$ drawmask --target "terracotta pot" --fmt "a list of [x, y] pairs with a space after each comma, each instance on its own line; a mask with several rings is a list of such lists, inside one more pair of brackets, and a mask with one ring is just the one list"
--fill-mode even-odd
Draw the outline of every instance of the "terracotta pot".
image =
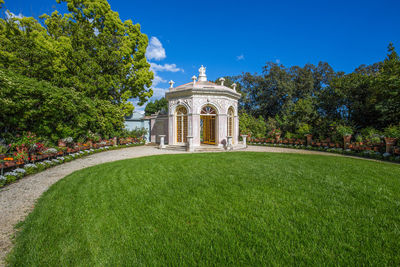
[[386, 137], [384, 138], [386, 145], [386, 153], [391, 153], [394, 145], [397, 139], [398, 138], [394, 138]]
[[394, 153], [396, 154], [400, 154], [400, 147], [399, 149], [398, 147], [394, 149]]

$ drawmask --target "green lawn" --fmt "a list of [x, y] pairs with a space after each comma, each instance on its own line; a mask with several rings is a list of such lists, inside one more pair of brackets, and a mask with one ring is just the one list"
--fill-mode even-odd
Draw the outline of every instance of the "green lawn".
[[15, 248], [9, 256], [9, 264], [17, 266], [89, 266], [164, 265], [337, 265], [400, 265], [400, 165], [340, 157], [312, 155], [236, 152], [225, 153], [167, 155], [133, 159], [100, 165], [75, 172], [51, 187], [39, 200], [34, 210], [21, 225]]

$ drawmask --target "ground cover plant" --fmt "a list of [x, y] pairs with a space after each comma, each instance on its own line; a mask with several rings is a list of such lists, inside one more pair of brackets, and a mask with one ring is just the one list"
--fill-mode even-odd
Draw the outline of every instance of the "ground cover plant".
[[235, 152], [227, 153], [167, 155], [132, 159], [99, 165], [76, 172], [57, 182], [40, 198], [33, 212], [20, 224], [15, 247], [8, 259], [11, 266], [107, 265], [111, 266], [138, 265], [243, 265], [399, 265], [400, 215], [400, 167], [394, 164], [330, 156], [268, 153]]

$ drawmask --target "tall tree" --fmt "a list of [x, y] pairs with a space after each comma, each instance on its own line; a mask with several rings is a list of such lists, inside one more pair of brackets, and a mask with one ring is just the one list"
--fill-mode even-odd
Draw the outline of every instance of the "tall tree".
[[168, 111], [168, 103], [164, 96], [160, 99], [148, 102], [145, 108], [145, 115], [150, 115], [154, 114], [159, 111]]
[[392, 124], [398, 124], [400, 120], [400, 59], [392, 43], [390, 43], [388, 49], [388, 54], [386, 58], [383, 62], [378, 74], [373, 81], [374, 85], [373, 86], [378, 93], [378, 102], [376, 108], [382, 115], [379, 119], [381, 125], [386, 126]]
[[134, 107], [126, 100], [136, 97], [143, 103], [152, 95], [151, 82], [153, 75], [145, 56], [146, 49], [148, 42], [147, 36], [141, 33], [139, 24], [133, 24], [131, 20], [121, 21], [117, 12], [112, 11], [110, 6], [106, 0], [93, 1], [89, 0], [58, 0], [59, 3], [66, 2], [69, 12], [63, 15], [56, 11], [49, 15], [42, 15], [44, 27], [33, 18], [13, 18], [0, 21], [0, 34], [3, 39], [0, 43], [1, 48], [0, 65], [28, 76], [42, 80], [46, 80], [59, 87], [72, 87], [90, 97], [94, 97], [106, 100], [118, 105], [129, 113]]

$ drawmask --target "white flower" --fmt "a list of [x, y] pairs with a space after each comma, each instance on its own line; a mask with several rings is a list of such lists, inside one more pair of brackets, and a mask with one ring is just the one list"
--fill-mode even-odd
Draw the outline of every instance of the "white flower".
[[386, 153], [383, 154], [383, 157], [387, 157], [391, 156], [391, 154], [386, 152]]
[[21, 173], [26, 173], [26, 171], [25, 170], [21, 168], [18, 168], [14, 170], [14, 172]]
[[36, 168], [38, 167], [34, 164], [30, 163], [26, 164], [25, 163], [24, 168]]
[[6, 176], [18, 176], [18, 173], [14, 172], [7, 172], [3, 175]]
[[4, 181], [8, 179], [4, 176], [0, 175], [0, 181], [3, 180]]
[[63, 157], [59, 157], [56, 159], [63, 161], [66, 159]]
[[58, 152], [57, 149], [53, 148], [49, 148], [47, 149], [42, 153], [49, 154], [53, 154]]
[[64, 142], [67, 143], [73, 143], [73, 138], [72, 137], [68, 137], [61, 140]]

